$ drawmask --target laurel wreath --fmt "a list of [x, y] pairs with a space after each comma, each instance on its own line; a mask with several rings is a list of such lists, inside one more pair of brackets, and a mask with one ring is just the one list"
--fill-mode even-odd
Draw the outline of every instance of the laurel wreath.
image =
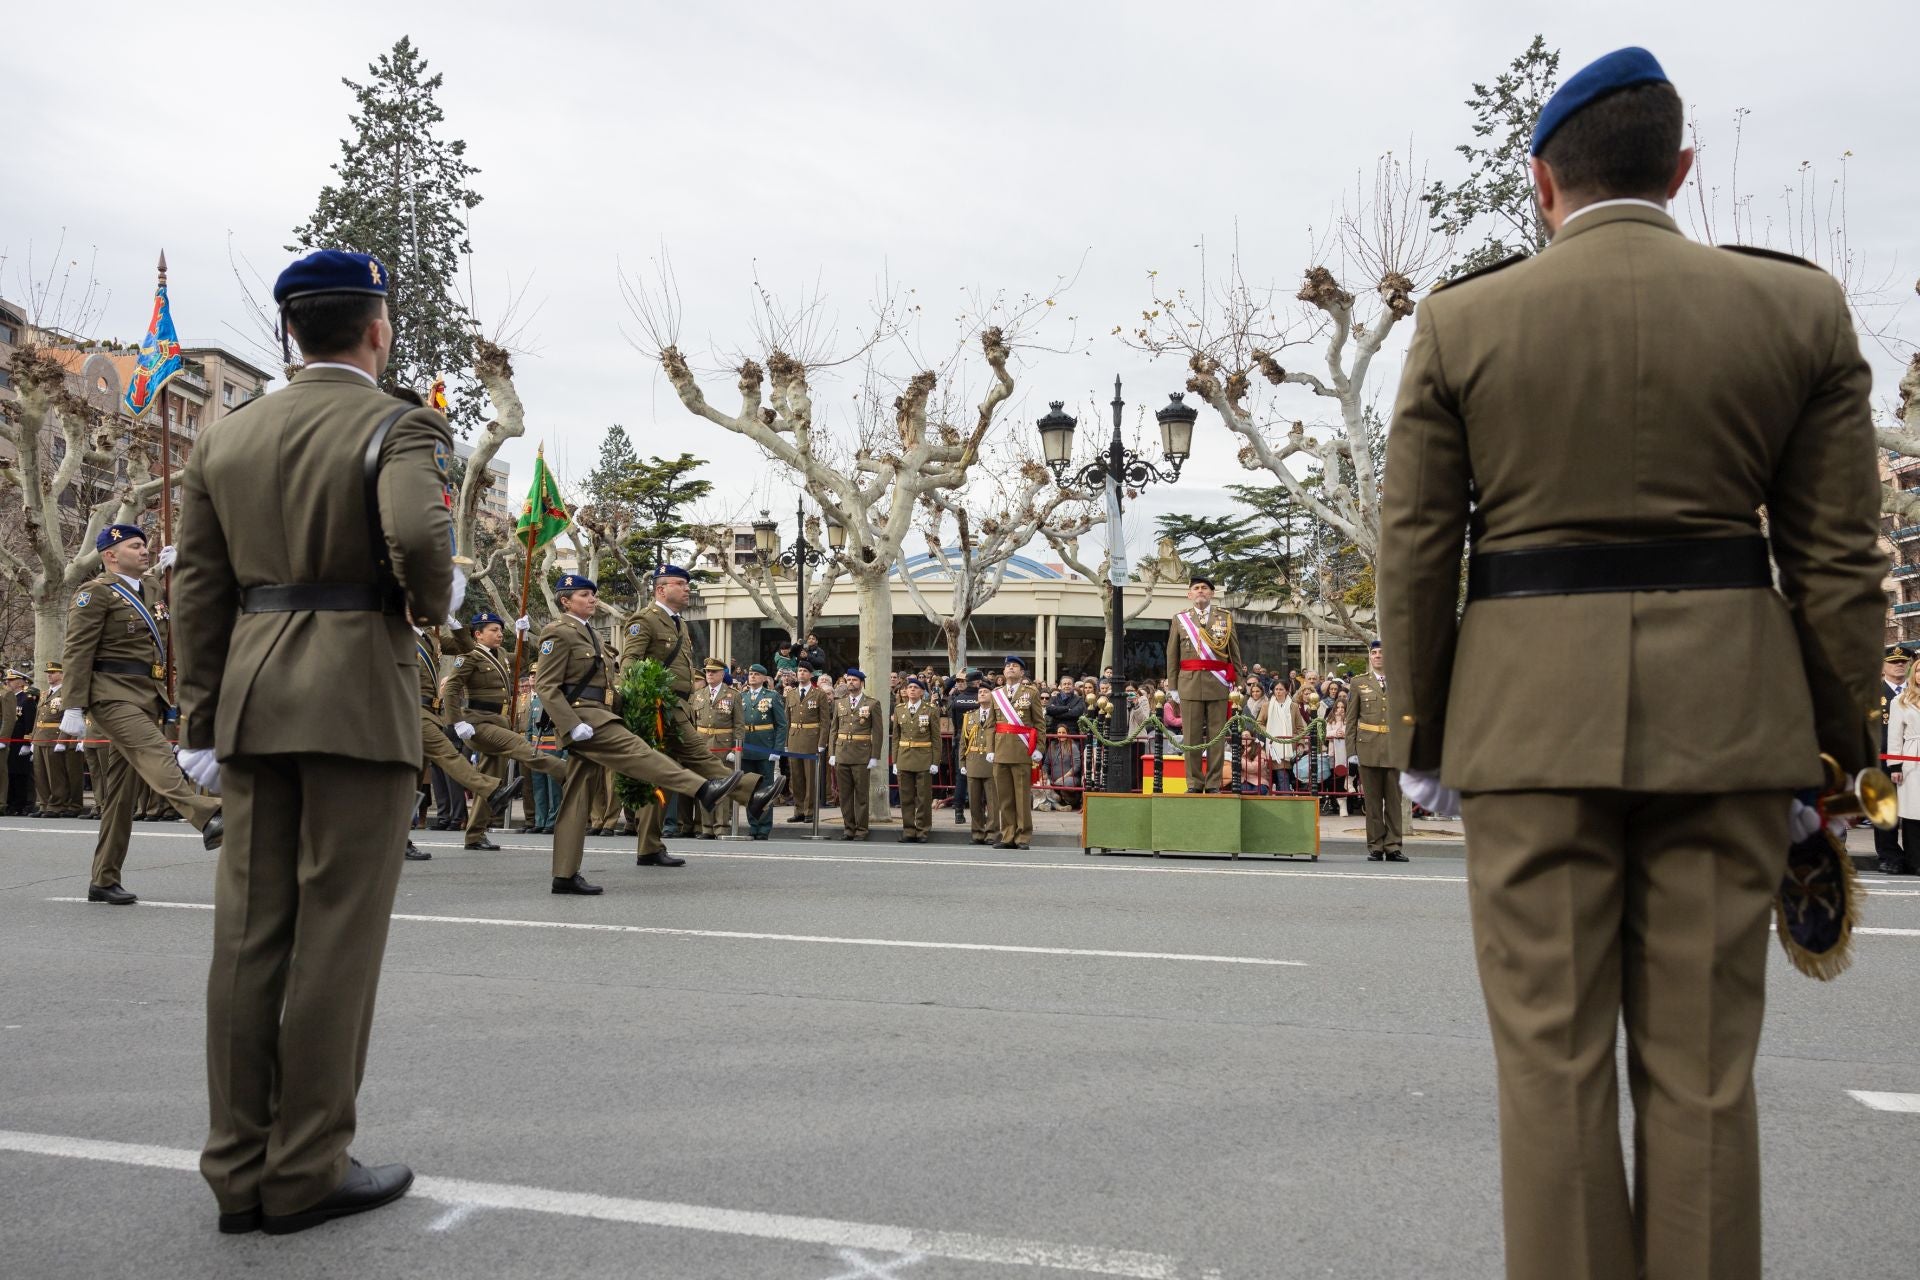
[[[665, 751], [665, 723], [677, 707], [679, 700], [673, 688], [672, 676], [659, 660], [645, 659], [628, 665], [622, 674], [617, 688], [623, 720], [629, 729], [657, 751]], [[636, 811], [665, 800], [659, 789], [619, 773], [616, 777], [616, 795], [622, 806]]]

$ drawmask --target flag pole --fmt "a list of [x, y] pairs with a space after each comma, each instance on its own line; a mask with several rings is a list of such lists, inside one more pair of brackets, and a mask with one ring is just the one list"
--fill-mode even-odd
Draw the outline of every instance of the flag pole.
[[[164, 383], [159, 394], [159, 409], [162, 421], [161, 438], [161, 515], [163, 548], [173, 543], [172, 522], [171, 428], [170, 421], [171, 396]], [[175, 673], [171, 632], [171, 611], [169, 606], [166, 625], [167, 635], [164, 677], [168, 704], [173, 705], [175, 693]], [[164, 289], [167, 278], [167, 264], [163, 249], [158, 258], [158, 288]], [[163, 597], [170, 600], [172, 571], [169, 567], [163, 574]]]

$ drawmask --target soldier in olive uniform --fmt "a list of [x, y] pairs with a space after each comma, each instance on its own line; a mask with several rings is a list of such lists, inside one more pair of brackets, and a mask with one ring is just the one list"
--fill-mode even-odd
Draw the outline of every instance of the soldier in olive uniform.
[[[775, 763], [786, 748], [789, 729], [787, 708], [780, 694], [769, 686], [768, 672], [764, 666], [756, 663], [749, 667], [747, 690], [738, 696], [742, 727], [741, 768], [772, 783], [776, 797], [780, 781]], [[752, 839], [764, 841], [770, 836], [773, 822], [772, 809], [770, 805], [759, 819], [749, 824]]]
[[[1507, 1269], [1510, 1276], [1757, 1277], [1762, 1274], [1760, 1152], [1754, 1084], [1774, 900], [1787, 860], [1793, 791], [1822, 785], [1824, 751], [1850, 775], [1874, 763], [1874, 662], [1886, 616], [1870, 377], [1843, 287], [1805, 261], [1690, 242], [1665, 209], [1688, 173], [1683, 103], [1650, 53], [1628, 48], [1569, 78], [1541, 111], [1531, 147], [1535, 196], [1552, 242], [1543, 252], [1459, 278], [1421, 301], [1387, 442], [1377, 599], [1397, 717], [1389, 749], [1416, 804], [1464, 816], [1473, 932], [1498, 1069]], [[1615, 1041], [1624, 1021], [1635, 1115], [1631, 1182], [1621, 1147]], [[1459, 614], [1460, 559], [1472, 528], [1465, 614]], [[1761, 696], [1728, 696], [1728, 652], [1739, 653], [1739, 688]]]
[[786, 695], [789, 725], [787, 747], [789, 754], [791, 788], [793, 792], [795, 821], [812, 822], [816, 806], [821, 800], [821, 755], [827, 745], [823, 730], [832, 705], [831, 695], [816, 687], [811, 665], [802, 660], [798, 665], [799, 683]]
[[61, 727], [64, 713], [63, 664], [49, 661], [45, 667], [47, 685], [38, 702], [38, 714], [32, 738], [34, 750], [34, 770], [40, 817], [55, 818], [79, 817], [82, 812], [84, 797], [84, 767], [79, 734], [64, 734]]
[[69, 608], [64, 658], [74, 673], [65, 693], [61, 732], [76, 739], [85, 737], [88, 717], [111, 743], [95, 785], [101, 816], [87, 900], [127, 906], [137, 899], [120, 884], [136, 801], [136, 778], [186, 814], [210, 849], [220, 848], [224, 828], [217, 799], [197, 794], [182, 773], [160, 723], [169, 708], [165, 685], [167, 648], [165, 612], [143, 579], [149, 562], [145, 534], [134, 525], [110, 525], [99, 534], [96, 542], [105, 572], [82, 587]]
[[878, 766], [876, 731], [886, 709], [864, 692], [865, 673], [856, 668], [849, 668], [842, 679], [847, 692], [835, 701], [832, 720], [833, 734], [829, 765], [834, 768], [841, 799], [840, 804], [844, 840], [868, 840], [870, 806], [869, 781], [871, 769]]
[[[683, 614], [691, 602], [691, 578], [687, 570], [677, 565], [664, 565], [655, 573], [653, 601], [630, 618], [618, 658], [623, 672], [630, 663], [651, 659], [660, 662], [668, 672], [678, 701], [672, 713], [664, 718], [661, 750], [682, 766], [707, 779], [729, 776], [729, 767], [708, 751], [705, 736], [695, 726], [689, 704], [697, 685], [691, 637]], [[668, 853], [662, 839], [664, 805], [649, 805], [638, 814], [638, 864], [678, 867], [686, 860]]]
[[[493, 813], [505, 814], [512, 798], [524, 785], [524, 777], [504, 782], [472, 763], [456, 742], [440, 691], [439, 670], [443, 655], [439, 626], [414, 626], [419, 672], [419, 699], [422, 746], [428, 765], [440, 769], [450, 785], [470, 792], [468, 831], [486, 832]], [[458, 618], [447, 618], [449, 634], [445, 650], [463, 657], [473, 653], [479, 646]], [[405, 854], [407, 860], [429, 860], [431, 855], [408, 841]], [[480, 847], [469, 839], [467, 847]]]
[[[466, 630], [474, 648], [455, 658], [440, 693], [457, 738], [483, 756], [482, 770], [497, 784], [505, 779], [508, 759], [548, 776], [565, 778], [567, 764], [535, 751], [526, 739], [509, 727], [519, 719], [508, 692], [513, 672], [503, 648], [505, 625], [497, 615], [484, 611], [472, 617]], [[478, 794], [470, 807], [464, 842], [467, 849], [490, 850], [499, 849], [487, 836], [491, 803], [480, 803]], [[516, 621], [516, 633], [523, 637], [529, 629], [527, 618]]]
[[[725, 765], [738, 764], [742, 727], [739, 690], [723, 681], [727, 666], [717, 658], [708, 658], [703, 666], [703, 685], [695, 690], [688, 704], [695, 728], [702, 737], [708, 754]], [[697, 810], [697, 837], [703, 839], [713, 839], [726, 834], [730, 820], [730, 806], [724, 801], [714, 810]]]
[[[602, 890], [579, 875], [589, 808], [588, 773], [578, 763], [592, 762], [659, 789], [695, 796], [696, 801], [713, 807], [743, 785], [746, 775], [738, 769], [707, 779], [652, 748], [626, 727], [612, 707], [610, 655], [588, 622], [597, 605], [597, 586], [589, 579], [569, 573], [559, 580], [554, 591], [563, 612], [541, 632], [535, 688], [575, 762], [568, 775], [555, 825], [552, 891], [557, 894], [599, 894]], [[749, 820], [757, 820], [772, 800], [777, 785], [770, 783], [752, 792], [748, 804]]]
[[1224, 728], [1232, 710], [1230, 701], [1240, 663], [1237, 632], [1230, 611], [1213, 605], [1214, 584], [1208, 576], [1195, 574], [1189, 584], [1190, 607], [1172, 619], [1167, 646], [1167, 684], [1178, 693], [1182, 742], [1197, 744], [1219, 739], [1205, 749], [1185, 749], [1186, 790], [1190, 793], [1219, 793], [1222, 789], [1222, 767], [1225, 751]]
[[1370, 641], [1368, 670], [1352, 679], [1351, 721], [1348, 726], [1349, 740], [1358, 759], [1365, 807], [1368, 858], [1372, 861], [1407, 862], [1403, 849], [1403, 805], [1398, 772], [1391, 764], [1390, 748], [1392, 721], [1380, 640]]
[[968, 780], [972, 844], [990, 843], [996, 812], [993, 790], [994, 767], [990, 754], [993, 736], [989, 696], [983, 695], [972, 709], [966, 712], [957, 735], [966, 776]]
[[932, 778], [938, 771], [936, 752], [939, 745], [938, 711], [936, 705], [925, 697], [925, 685], [920, 677], [909, 677], [903, 687], [903, 698], [895, 707], [893, 717], [895, 761], [902, 823], [901, 843], [925, 843], [931, 825], [932, 803]]
[[991, 734], [987, 759], [993, 766], [992, 787], [1000, 838], [993, 847], [1003, 849], [1030, 848], [1032, 828], [1032, 770], [1041, 757], [1037, 734], [1044, 726], [1044, 694], [1026, 678], [1027, 668], [1023, 658], [1010, 655], [1003, 665], [1003, 684], [981, 698], [986, 725]]

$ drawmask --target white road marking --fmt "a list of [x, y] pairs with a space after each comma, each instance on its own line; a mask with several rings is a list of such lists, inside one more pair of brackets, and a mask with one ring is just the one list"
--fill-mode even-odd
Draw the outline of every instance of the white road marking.
[[886, 1262], [870, 1259], [857, 1249], [842, 1249], [837, 1252], [841, 1260], [852, 1266], [853, 1270], [840, 1273], [827, 1280], [901, 1280], [896, 1274], [897, 1269], [915, 1265], [925, 1260], [926, 1255], [922, 1253], [911, 1253]]
[[[410, 1196], [457, 1207], [511, 1210], [832, 1247], [880, 1254], [921, 1255], [966, 1261], [1152, 1280], [1177, 1280], [1193, 1274], [1178, 1257], [1163, 1254], [1016, 1239], [591, 1194], [517, 1185], [425, 1176], [416, 1178]], [[198, 1171], [198, 1151], [52, 1135], [0, 1130], [0, 1150], [180, 1171]]]
[[451, 1207], [429, 1224], [428, 1230], [436, 1232], [444, 1232], [458, 1225], [478, 1210], [477, 1206], [470, 1203], [460, 1203]]
[[[1309, 967], [1306, 962], [1260, 957], [974, 943], [687, 929], [616, 924], [394, 913], [390, 919], [397, 921], [724, 939], [872, 947], [1170, 961], [1276, 967]], [[212, 903], [176, 902], [143, 899], [136, 906], [191, 910], [213, 910]], [[85, 903], [84, 897], [52, 897], [47, 902]]]
[[1920, 1114], [1920, 1093], [1906, 1093], [1848, 1090], [1848, 1094], [1868, 1107], [1881, 1111]]
[[1880, 927], [1865, 927], [1857, 926], [1851, 931], [1855, 934], [1907, 937], [1920, 937], [1920, 929]]

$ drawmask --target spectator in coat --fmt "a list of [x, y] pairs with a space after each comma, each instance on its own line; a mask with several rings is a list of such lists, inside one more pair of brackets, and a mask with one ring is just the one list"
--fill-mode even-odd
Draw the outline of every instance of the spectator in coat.
[[[1898, 785], [1899, 837], [1905, 851], [1897, 849], [1891, 854], [1879, 849], [1878, 868], [1884, 874], [1905, 875], [1920, 873], [1916, 858], [1920, 851], [1920, 763], [1894, 760], [1886, 762], [1890, 775]], [[1920, 756], [1920, 680], [1909, 679], [1891, 701], [1886, 722], [1887, 753], [1896, 756]]]

